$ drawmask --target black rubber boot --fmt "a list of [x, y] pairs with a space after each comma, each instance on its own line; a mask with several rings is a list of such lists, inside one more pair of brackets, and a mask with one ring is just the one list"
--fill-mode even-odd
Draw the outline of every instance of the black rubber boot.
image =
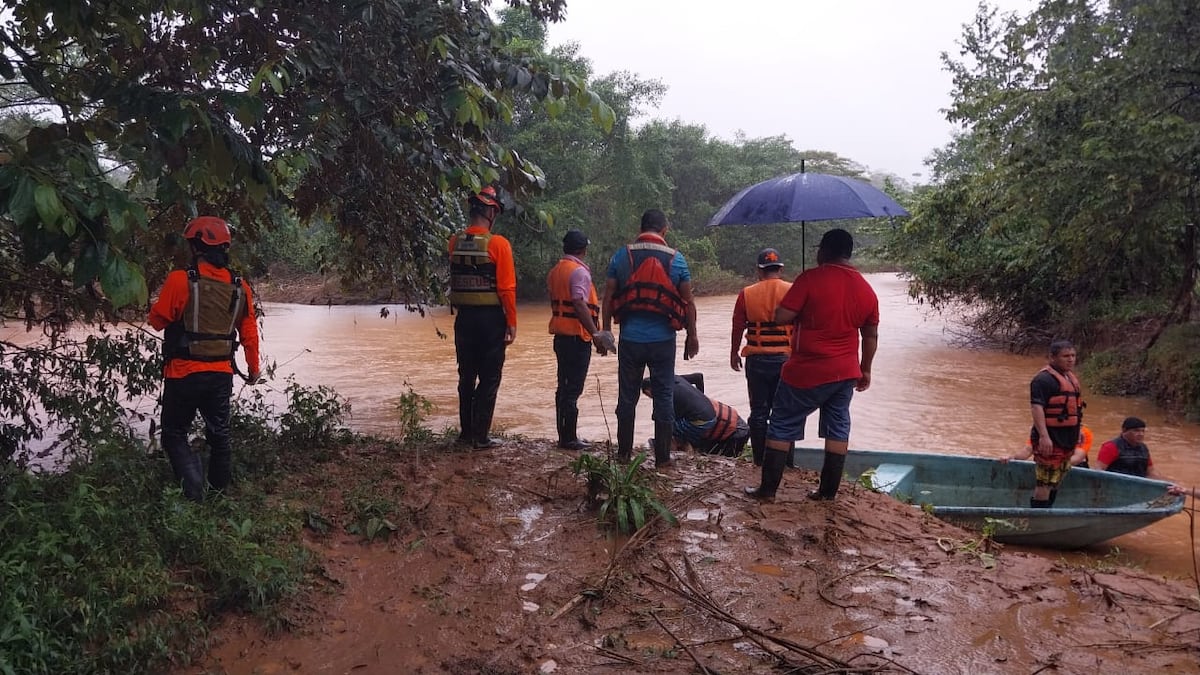
[[617, 461], [625, 463], [630, 462], [632, 458], [633, 438], [635, 430], [633, 424], [624, 425], [618, 424], [618, 442]]
[[762, 466], [766, 439], [766, 429], [752, 429], [750, 433], [750, 442], [752, 450], [753, 461], [755, 466]]
[[202, 502], [205, 486], [204, 470], [200, 455], [192, 451], [191, 447], [187, 445], [172, 445], [166, 452], [176, 478], [181, 483], [184, 496], [191, 501]]
[[786, 464], [787, 468], [795, 468], [795, 444], [793, 441], [789, 446], [787, 454], [787, 462]]
[[845, 463], [846, 455], [825, 451], [818, 489], [809, 494], [810, 499], [822, 501], [831, 501], [835, 499], [841, 482]]
[[1030, 507], [1035, 509], [1042, 508], [1050, 508], [1052, 504], [1052, 500], [1049, 499], [1045, 500], [1039, 500], [1031, 498], [1030, 501]]
[[671, 455], [673, 423], [661, 422], [655, 421], [655, 431], [654, 450], [656, 467], [665, 466], [671, 462]]
[[746, 487], [743, 492], [749, 497], [763, 501], [770, 501], [774, 499], [782, 479], [787, 459], [787, 452], [767, 448], [764, 453], [761, 482], [758, 487]]

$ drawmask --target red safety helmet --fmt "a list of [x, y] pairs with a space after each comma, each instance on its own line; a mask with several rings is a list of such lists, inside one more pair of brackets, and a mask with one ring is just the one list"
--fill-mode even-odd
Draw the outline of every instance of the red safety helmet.
[[211, 216], [201, 216], [190, 220], [184, 232], [184, 238], [188, 240], [198, 239], [205, 244], [212, 246], [227, 245], [231, 243], [231, 234], [228, 224], [223, 219]]
[[481, 189], [479, 193], [471, 197], [471, 201], [498, 209], [499, 212], [503, 212], [504, 208], [494, 187], [489, 185]]

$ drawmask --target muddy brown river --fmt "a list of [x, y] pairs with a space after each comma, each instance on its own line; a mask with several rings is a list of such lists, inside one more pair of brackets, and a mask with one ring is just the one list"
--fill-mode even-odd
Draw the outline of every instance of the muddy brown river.
[[[870, 389], [854, 397], [851, 448], [999, 456], [1020, 449], [1029, 430], [1028, 382], [1045, 358], [958, 347], [947, 320], [928, 313], [907, 296], [904, 282], [892, 273], [867, 275], [881, 300], [880, 344]], [[340, 392], [352, 405], [351, 425], [358, 431], [387, 435], [397, 430], [399, 397], [410, 388], [436, 405], [428, 423], [436, 431], [457, 423], [456, 372], [452, 332], [453, 318], [445, 308], [435, 308], [423, 317], [392, 306], [386, 318], [378, 306], [319, 306], [268, 304], [263, 337], [263, 353], [278, 364], [277, 375], [293, 374], [302, 385], [324, 384]], [[517, 341], [509, 349], [494, 427], [509, 434], [550, 438], [555, 435], [554, 413], [555, 361], [548, 332], [549, 306], [540, 303], [520, 305]], [[1122, 418], [1135, 414], [1149, 422], [1147, 440], [1160, 472], [1187, 486], [1200, 484], [1200, 426], [1170, 417], [1148, 400], [1089, 395], [1086, 422], [1096, 433], [1093, 457], [1102, 440], [1117, 435]], [[744, 377], [727, 365], [733, 295], [698, 299], [700, 355], [692, 361], [677, 361], [677, 372], [704, 372], [707, 393], [748, 415]], [[1192, 576], [1188, 519], [1179, 515], [1096, 548], [1091, 554], [1105, 554], [1118, 547], [1124, 559], [1155, 572], [1178, 577]], [[587, 386], [580, 402], [580, 436], [594, 441], [615, 440], [616, 358], [594, 356]], [[652, 435], [650, 402], [643, 398], [638, 409], [638, 443]], [[809, 422], [807, 443], [817, 447], [815, 415]]]

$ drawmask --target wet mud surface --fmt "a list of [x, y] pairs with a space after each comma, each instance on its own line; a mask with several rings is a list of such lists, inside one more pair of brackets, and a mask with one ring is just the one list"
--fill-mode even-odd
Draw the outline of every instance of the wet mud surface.
[[338, 523], [345, 486], [366, 477], [400, 486], [394, 536], [371, 544], [337, 526], [324, 534], [305, 530], [306, 543], [318, 556], [319, 577], [288, 611], [292, 628], [273, 634], [255, 617], [232, 617], [217, 631], [211, 652], [187, 673], [693, 673], [854, 672], [993, 673], [1200, 672], [1200, 617], [1196, 585], [1097, 563], [1081, 566], [1046, 556], [991, 548], [978, 535], [946, 524], [914, 508], [845, 482], [836, 503], [813, 503], [804, 498], [817, 479], [815, 473], [789, 469], [776, 503], [762, 505], [741, 497], [741, 487], [757, 483], [758, 472], [750, 463], [703, 456], [679, 456], [674, 467], [655, 475], [661, 498], [679, 518], [678, 527], [659, 523], [630, 538], [614, 538], [597, 527], [595, 514], [584, 508], [585, 485], [566, 468], [574, 456], [539, 441], [509, 441], [504, 447], [477, 453], [440, 448], [400, 456], [359, 450], [320, 475], [297, 477], [293, 489], [321, 501], [324, 516]]

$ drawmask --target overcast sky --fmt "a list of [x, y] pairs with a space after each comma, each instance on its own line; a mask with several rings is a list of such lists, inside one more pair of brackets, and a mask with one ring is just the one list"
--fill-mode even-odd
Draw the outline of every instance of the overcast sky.
[[[704, 124], [712, 134], [731, 141], [739, 130], [752, 138], [785, 134], [797, 149], [829, 150], [875, 170], [923, 183], [928, 172], [922, 161], [949, 141], [953, 128], [941, 111], [949, 105], [951, 81], [938, 56], [944, 50], [956, 57], [963, 24], [972, 21], [978, 4], [973, 0], [742, 0], [738, 2], [703, 0], [568, 0], [566, 21], [549, 25], [549, 44], [577, 41], [599, 76], [623, 69], [668, 85], [668, 92], [652, 117]], [[1027, 13], [1036, 6], [1035, 0], [991, 0], [1000, 10]]]

